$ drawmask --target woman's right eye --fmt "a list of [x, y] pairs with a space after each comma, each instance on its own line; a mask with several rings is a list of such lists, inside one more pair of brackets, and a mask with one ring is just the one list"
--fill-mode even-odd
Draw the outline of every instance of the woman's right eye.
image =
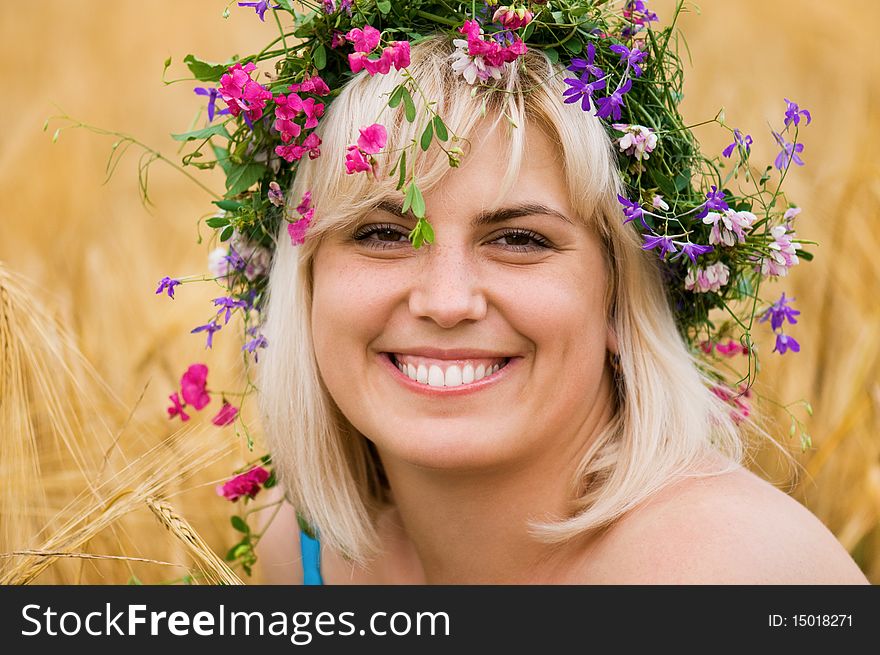
[[408, 242], [408, 235], [398, 230], [395, 226], [389, 225], [369, 225], [358, 229], [353, 236], [353, 240], [361, 242], [368, 247], [377, 248], [384, 248], [393, 247], [393, 244], [405, 241]]

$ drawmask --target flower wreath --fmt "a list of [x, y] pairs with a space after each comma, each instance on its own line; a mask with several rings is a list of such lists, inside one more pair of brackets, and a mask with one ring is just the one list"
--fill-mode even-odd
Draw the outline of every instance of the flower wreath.
[[[321, 157], [321, 139], [314, 131], [327, 107], [350, 77], [402, 71], [402, 82], [388, 95], [388, 108], [402, 107], [407, 121], [419, 123], [420, 140], [401, 151], [391, 172], [380, 171], [374, 155], [383, 150], [388, 133], [381, 123], [363, 126], [340, 166], [347, 174], [396, 175], [404, 209], [419, 219], [409, 236], [415, 249], [435, 238], [411, 164], [435, 143], [456, 167], [464, 153], [431, 102], [418, 112], [413, 99], [421, 90], [409, 73], [410, 44], [441, 31], [450, 34], [455, 50], [449, 66], [475, 88], [488, 88], [530, 48], [540, 50], [565, 73], [564, 101], [600, 117], [618, 150], [618, 163], [626, 194], [619, 196], [621, 220], [640, 232], [645, 250], [653, 250], [666, 265], [668, 291], [680, 331], [717, 382], [712, 391], [730, 404], [734, 420], [743, 421], [749, 414], [747, 399], [758, 366], [751, 333], [756, 317], [776, 333], [775, 353], [799, 352], [801, 346], [785, 329], [799, 314], [785, 294], [771, 304], [758, 296], [764, 279], [782, 277], [802, 259], [813, 258], [795, 238], [794, 223], [801, 210], [786, 201], [781, 186], [792, 165], [803, 166], [799, 129], [811, 123], [811, 113], [786, 98], [780, 131], [770, 131], [780, 151], [773, 163], [755, 168], [750, 161], [752, 136], [727, 125], [721, 112], [711, 120], [730, 132], [732, 141], [718, 156], [706, 157], [678, 111], [684, 81], [676, 22], [684, 4], [680, 0], [666, 28], [643, 0], [627, 0], [620, 6], [606, 0], [522, 0], [509, 5], [441, 0], [302, 0], [236, 2], [276, 28], [278, 33], [259, 53], [214, 64], [188, 54], [183, 61], [194, 79], [211, 86], [197, 86], [193, 92], [207, 99], [202, 128], [171, 136], [192, 145], [181, 166], [224, 170], [226, 190], [212, 202], [219, 212], [206, 220], [220, 243], [209, 255], [210, 276], [163, 277], [155, 292], [173, 298], [178, 285], [206, 279], [222, 284], [227, 292], [214, 300], [215, 314], [191, 332], [205, 334], [207, 349], [236, 312], [243, 318], [245, 363], [270, 345], [260, 331], [270, 261], [282, 220], [294, 245], [304, 243], [314, 211], [309, 193], [291, 203], [286, 196], [302, 159]], [[169, 418], [189, 419], [186, 409], [200, 410], [210, 401], [205, 364], [194, 364], [182, 375], [180, 392], [170, 395]], [[265, 455], [217, 490], [229, 500], [250, 499], [275, 481]], [[231, 522], [244, 536], [226, 555], [250, 573], [257, 537], [238, 515]], [[714, 365], [736, 355], [748, 358], [748, 374], [733, 384], [726, 383]], [[224, 398], [215, 425], [240, 424], [252, 449], [253, 443], [237, 409]], [[709, 318], [712, 310], [722, 310], [728, 317], [718, 324]], [[113, 147], [134, 143], [161, 157], [133, 139], [124, 135]], [[802, 430], [804, 448], [810, 439]]]

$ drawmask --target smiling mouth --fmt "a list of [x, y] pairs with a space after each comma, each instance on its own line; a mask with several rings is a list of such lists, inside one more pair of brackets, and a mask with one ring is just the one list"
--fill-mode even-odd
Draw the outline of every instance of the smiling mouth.
[[466, 359], [445, 361], [392, 353], [384, 353], [401, 373], [413, 381], [431, 387], [457, 387], [466, 386], [492, 376], [509, 364], [512, 358]]

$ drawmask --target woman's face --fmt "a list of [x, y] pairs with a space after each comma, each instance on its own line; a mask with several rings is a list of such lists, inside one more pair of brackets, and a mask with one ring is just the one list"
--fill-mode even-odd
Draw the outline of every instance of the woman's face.
[[500, 206], [490, 207], [504, 173], [508, 154], [504, 140], [494, 132], [475, 141], [468, 157], [424, 198], [436, 241], [415, 251], [406, 236], [416, 221], [393, 210], [401, 198], [389, 198], [388, 207], [370, 212], [348, 233], [329, 237], [315, 253], [312, 327], [319, 371], [335, 402], [354, 427], [375, 443], [381, 454], [430, 468], [474, 468], [522, 462], [554, 447], [573, 452], [588, 434], [595, 408], [607, 402], [610, 388], [605, 363], [610, 336], [603, 304], [608, 277], [599, 239], [581, 225], [569, 202], [557, 149], [539, 128], [529, 124], [527, 154], [515, 184]]

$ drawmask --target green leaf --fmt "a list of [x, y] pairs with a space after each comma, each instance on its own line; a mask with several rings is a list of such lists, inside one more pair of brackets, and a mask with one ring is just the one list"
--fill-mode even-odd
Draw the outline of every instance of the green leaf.
[[534, 31], [536, 26], [536, 22], [532, 21], [521, 34], [521, 38], [524, 42], [527, 41]]
[[403, 85], [398, 85], [395, 89], [391, 95], [388, 102], [388, 106], [391, 108], [396, 108], [400, 103], [402, 99], [404, 89]]
[[204, 139], [214, 136], [222, 136], [229, 139], [230, 137], [223, 123], [217, 123], [208, 127], [190, 132], [171, 135], [174, 140], [185, 141]]
[[583, 48], [582, 42], [578, 39], [573, 37], [564, 43], [563, 45], [567, 50], [573, 54], [577, 54], [581, 52]]
[[551, 63], [556, 64], [559, 60], [559, 54], [557, 50], [553, 48], [549, 48], [544, 51]]
[[229, 225], [229, 219], [226, 217], [213, 217], [208, 219], [207, 219], [206, 223], [209, 227], [214, 228], [220, 228]]
[[183, 60], [195, 78], [201, 81], [210, 82], [216, 82], [220, 80], [221, 76], [227, 72], [228, 65], [208, 62], [200, 60], [192, 54], [188, 54]]
[[250, 529], [246, 522], [239, 516], [232, 516], [230, 520], [233, 528], [238, 531], [247, 534], [250, 532]]
[[405, 109], [405, 117], [408, 122], [412, 122], [415, 120], [416, 112], [415, 106], [411, 95], [410, 94], [409, 90], [404, 87], [403, 92], [403, 98]]
[[388, 0], [377, 0], [377, 7], [381, 14], [385, 15], [389, 13], [391, 9], [391, 2]]
[[438, 114], [433, 118], [434, 129], [438, 139], [444, 142], [448, 140], [448, 132], [446, 127], [443, 121]]
[[813, 261], [814, 255], [810, 252], [798, 249], [796, 252], [797, 256], [807, 261]]
[[211, 146], [218, 164], [227, 175], [229, 174], [231, 167], [228, 151], [225, 149], [211, 142]]
[[223, 231], [220, 236], [220, 241], [223, 242], [228, 241], [231, 237], [233, 233], [234, 229], [232, 225], [228, 225]]
[[315, 66], [319, 71], [325, 68], [327, 63], [326, 50], [325, 46], [323, 44], [319, 44], [317, 48], [313, 51], [312, 56], [312, 60]]
[[430, 244], [434, 242], [434, 233], [433, 229], [431, 225], [426, 219], [422, 219], [422, 233], [426, 242]]
[[412, 204], [413, 198], [413, 193], [414, 183], [411, 182], [406, 188], [404, 196], [404, 200], [402, 208], [402, 214], [406, 214], [409, 210]]
[[241, 207], [242, 203], [232, 200], [222, 200], [218, 201], [212, 201], [217, 207], [226, 211], [235, 211]]
[[413, 214], [418, 218], [424, 218], [425, 214], [425, 202], [421, 192], [417, 185], [414, 182], [410, 184], [412, 191], [412, 196], [411, 206]]
[[248, 189], [262, 177], [266, 169], [264, 165], [253, 163], [246, 163], [248, 164], [233, 165], [226, 179], [227, 196], [234, 196]]
[[274, 468], [270, 473], [269, 478], [263, 483], [263, 487], [267, 489], [276, 486], [277, 480], [276, 474]]
[[293, 6], [291, 0], [276, 0], [274, 1], [284, 9], [292, 13], [295, 11]]
[[433, 124], [430, 120], [426, 126], [421, 136], [420, 141], [421, 150], [426, 151], [429, 149], [433, 136]]
[[399, 162], [399, 176], [398, 183], [396, 187], [398, 190], [402, 188], [405, 182], [406, 168], [406, 151], [404, 150], [401, 154]]

